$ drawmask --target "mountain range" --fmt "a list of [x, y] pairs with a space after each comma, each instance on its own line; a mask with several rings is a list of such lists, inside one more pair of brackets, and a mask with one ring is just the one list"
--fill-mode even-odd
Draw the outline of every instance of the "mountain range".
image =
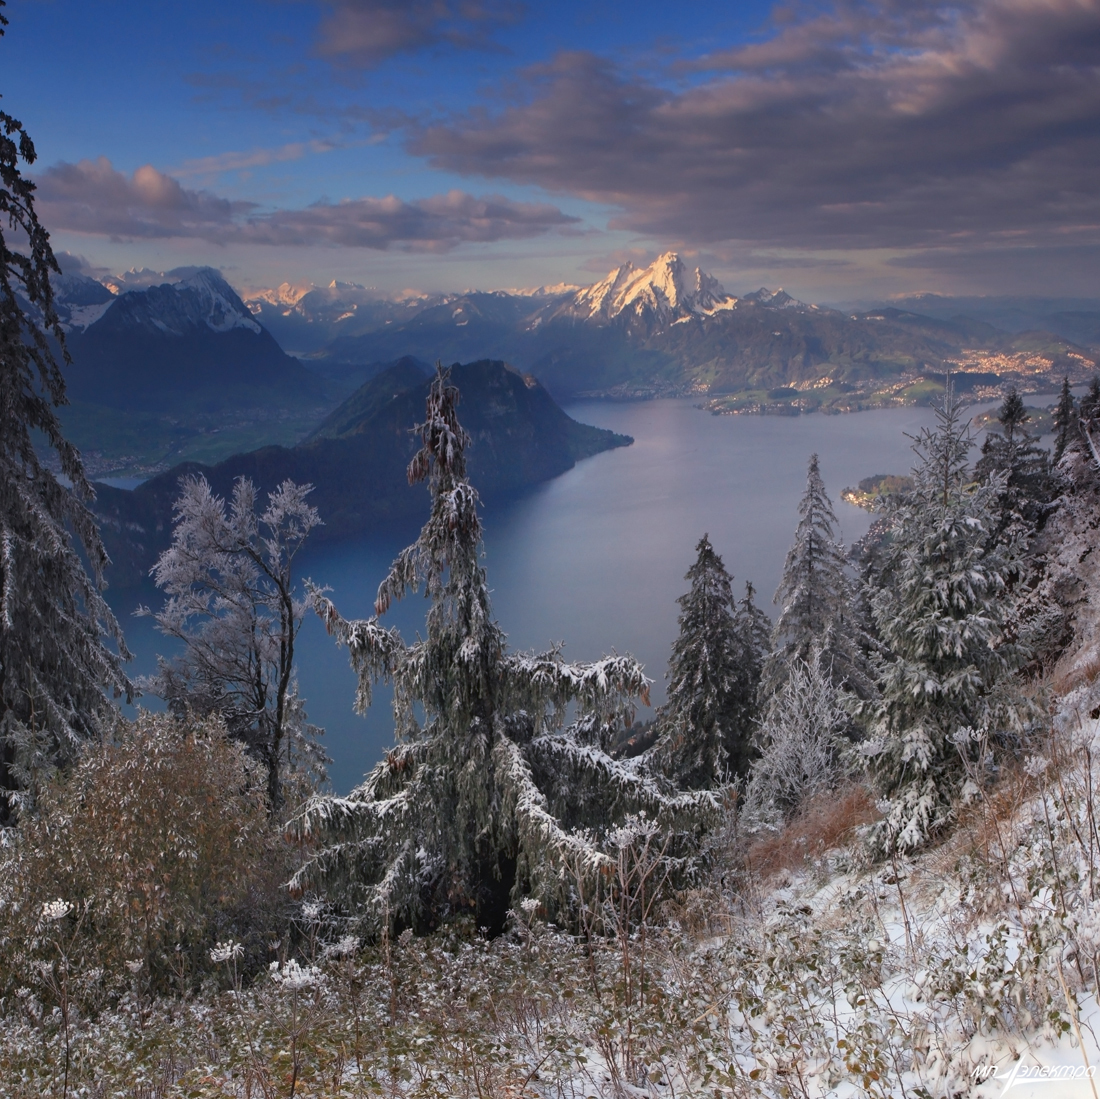
[[1100, 339], [1100, 303], [1078, 303], [1074, 310], [1032, 300], [1030, 311], [995, 308], [993, 300], [918, 299], [848, 311], [800, 302], [782, 290], [762, 289], [736, 297], [701, 268], [689, 269], [676, 253], [666, 253], [647, 266], [624, 264], [590, 287], [409, 296], [382, 303], [377, 291], [333, 285], [279, 306], [249, 298], [249, 307], [266, 320], [275, 309], [283, 322], [313, 327], [315, 349], [307, 361], [310, 368], [332, 378], [366, 371], [404, 354], [447, 361], [485, 355], [503, 358], [536, 375], [560, 401], [583, 396], [635, 397], [662, 394], [701, 394], [718, 410], [764, 409], [768, 402], [785, 402], [788, 410], [828, 407], [842, 409], [917, 399], [947, 371], [971, 375], [971, 389], [1011, 383], [1028, 390], [1066, 372], [1079, 382], [1095, 370]]
[[293, 446], [356, 388], [403, 356], [448, 363], [498, 358], [535, 377], [561, 402], [581, 397], [629, 398], [690, 394], [713, 412], [847, 410], [928, 400], [953, 371], [960, 389], [992, 398], [1012, 383], [1025, 392], [1051, 391], [1065, 374], [1082, 383], [1096, 371], [1100, 344], [1100, 303], [1084, 300], [943, 298], [925, 294], [887, 304], [834, 308], [804, 303], [779, 289], [732, 295], [713, 276], [668, 252], [647, 265], [623, 264], [592, 285], [438, 294], [408, 291], [393, 295], [346, 282], [322, 287], [284, 285], [240, 297], [213, 268], [185, 268], [163, 276], [140, 270], [106, 283], [73, 273], [57, 279], [57, 298], [73, 361], [67, 372], [71, 405], [63, 411], [63, 424], [96, 475], [148, 476], [186, 459], [210, 463], [268, 444]]

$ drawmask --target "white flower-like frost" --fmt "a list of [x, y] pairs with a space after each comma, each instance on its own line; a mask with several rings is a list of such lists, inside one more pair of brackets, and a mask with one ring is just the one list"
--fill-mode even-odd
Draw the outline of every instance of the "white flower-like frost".
[[45, 922], [51, 922], [59, 920], [66, 916], [72, 911], [73, 907], [71, 903], [61, 899], [58, 899], [53, 901], [44, 903], [42, 908], [41, 919]]
[[210, 960], [216, 964], [224, 963], [239, 957], [243, 954], [243, 944], [230, 940], [225, 942], [219, 942], [209, 951]]

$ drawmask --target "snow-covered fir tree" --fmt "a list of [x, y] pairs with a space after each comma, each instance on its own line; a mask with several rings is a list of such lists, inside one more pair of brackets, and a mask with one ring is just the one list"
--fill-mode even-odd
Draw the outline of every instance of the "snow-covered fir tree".
[[755, 603], [755, 586], [746, 580], [744, 596], [737, 603], [735, 614], [735, 630], [740, 641], [742, 666], [751, 695], [751, 700], [741, 711], [741, 729], [745, 736], [754, 735], [758, 710], [760, 685], [766, 660], [770, 652], [772, 624], [767, 615]]
[[690, 590], [680, 598], [679, 633], [674, 642], [669, 664], [667, 701], [658, 715], [659, 739], [653, 750], [654, 757], [679, 786], [686, 788], [714, 787], [746, 771], [751, 757], [752, 718], [759, 673], [759, 658], [751, 647], [756, 623], [749, 595], [746, 608], [734, 608], [731, 578], [705, 534], [696, 547], [697, 558], [684, 578], [690, 582]]
[[[101, 594], [107, 557], [88, 503], [94, 496], [77, 449], [65, 439], [55, 409], [66, 402], [64, 378], [56, 355], [69, 362], [50, 282], [51, 273], [61, 274], [46, 233], [35, 212], [34, 185], [21, 172], [36, 159], [34, 146], [20, 122], [0, 110], [0, 822], [30, 797], [43, 773], [73, 759], [81, 742], [101, 731], [113, 708], [106, 694], [129, 695], [132, 689], [121, 665], [130, 656], [118, 624]], [[63, 486], [38, 453], [35, 439], [48, 450], [69, 486]], [[90, 577], [81, 560], [81, 551], [92, 570]], [[4, 239], [4, 222], [12, 239]]]
[[1055, 465], [1059, 463], [1066, 449], [1077, 429], [1077, 407], [1071, 391], [1068, 375], [1063, 380], [1058, 402], [1054, 410], [1053, 421], [1055, 441], [1052, 459]]
[[304, 616], [315, 604], [312, 588], [303, 595], [296, 593], [292, 567], [298, 551], [320, 521], [317, 511], [305, 501], [311, 487], [284, 481], [268, 498], [265, 509], [258, 514], [256, 488], [246, 477], [237, 479], [230, 503], [215, 495], [203, 476], [182, 479], [171, 546], [162, 553], [153, 571], [156, 583], [169, 597], [155, 618], [159, 631], [183, 643], [183, 653], [172, 660], [158, 659], [158, 674], [142, 681], [142, 687], [167, 701], [174, 713], [221, 714], [231, 735], [245, 744], [267, 769], [269, 803], [273, 813], [283, 805], [286, 782], [309, 786], [323, 780], [326, 758], [316, 740], [319, 730], [309, 724], [295, 684], [295, 641]]
[[753, 762], [742, 803], [741, 819], [750, 831], [779, 828], [793, 816], [808, 799], [836, 788], [844, 775], [844, 751], [852, 746], [846, 735], [851, 720], [818, 650], [813, 650], [808, 661], [795, 658], [786, 680], [771, 703], [757, 734], [759, 757]]
[[[368, 706], [375, 681], [393, 681], [397, 744], [348, 797], [315, 797], [293, 823], [294, 830], [312, 843], [312, 855], [293, 880], [296, 887], [321, 886], [369, 926], [389, 921], [421, 926], [452, 913], [475, 910], [481, 924], [499, 926], [509, 903], [529, 891], [553, 911], [568, 903], [568, 883], [578, 875], [596, 875], [611, 863], [603, 844], [627, 815], [642, 812], [686, 838], [700, 815], [715, 808], [710, 795], [673, 795], [632, 761], [614, 761], [602, 750], [614, 727], [628, 717], [635, 698], [647, 701], [649, 683], [640, 665], [628, 656], [614, 656], [589, 664], [568, 664], [557, 648], [541, 654], [510, 654], [502, 631], [493, 620], [482, 554], [478, 495], [466, 478], [465, 449], [469, 441], [457, 418], [458, 391], [441, 368], [431, 384], [420, 449], [409, 465], [409, 482], [427, 480], [432, 509], [417, 541], [400, 554], [377, 592], [376, 616], [364, 621], [344, 620], [331, 601], [318, 595], [318, 611], [349, 654], [359, 677], [358, 707]], [[410, 645], [377, 621], [393, 602], [422, 585], [430, 601], [424, 638]], [[575, 702], [579, 720], [564, 728], [565, 708]]]
[[1005, 474], [992, 474], [986, 483], [975, 482], [967, 460], [972, 441], [966, 420], [950, 386], [936, 412], [936, 430], [924, 429], [913, 445], [918, 458], [912, 492], [891, 500], [871, 604], [874, 621], [888, 654], [879, 662], [879, 699], [863, 707], [870, 720], [871, 741], [866, 746], [870, 771], [886, 800], [886, 812], [877, 836], [885, 849], [914, 849], [948, 823], [968, 778], [968, 764], [983, 767], [989, 750], [1018, 730], [1019, 712], [1009, 676], [1021, 660], [1019, 651], [1002, 634], [1009, 561], [995, 535]]
[[795, 660], [808, 661], [813, 650], [820, 650], [822, 662], [835, 682], [866, 698], [872, 691], [871, 677], [862, 647], [846, 553], [835, 534], [837, 519], [820, 474], [818, 456], [814, 453], [809, 462], [806, 490], [799, 505], [800, 519], [793, 544], [786, 557], [783, 574], [773, 601], [781, 608], [772, 636], [772, 649], [763, 671], [763, 689], [768, 697], [778, 692]]
[[1003, 541], [1019, 543], [1018, 554], [1022, 553], [1047, 516], [1055, 493], [1048, 452], [1037, 444], [1027, 428], [1030, 417], [1016, 388], [1012, 387], [1004, 399], [998, 413], [1001, 431], [988, 431], [975, 472], [977, 477], [986, 481], [994, 473], [1003, 474], [1003, 487], [999, 498], [1000, 512], [997, 534]]

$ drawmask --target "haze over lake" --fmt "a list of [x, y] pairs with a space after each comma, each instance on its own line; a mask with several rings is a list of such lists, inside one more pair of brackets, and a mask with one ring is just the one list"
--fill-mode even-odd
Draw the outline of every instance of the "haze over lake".
[[[634, 436], [634, 445], [599, 454], [520, 499], [497, 505], [485, 516], [486, 563], [496, 616], [513, 649], [542, 649], [563, 640], [567, 659], [590, 661], [614, 650], [636, 655], [654, 680], [653, 703], [663, 702], [665, 668], [694, 547], [705, 531], [726, 563], [740, 598], [747, 579], [757, 588], [757, 604], [773, 614], [772, 599], [794, 531], [810, 453], [817, 452], [847, 545], [866, 533], [871, 515], [839, 499], [841, 490], [874, 473], [907, 473], [913, 463], [910, 435], [935, 420], [928, 408], [889, 409], [839, 416], [713, 416], [695, 408], [688, 399], [621, 403], [585, 402], [567, 408], [574, 419]], [[333, 760], [331, 776], [336, 791], [347, 792], [393, 741], [388, 689], [380, 689], [366, 719], [351, 713], [355, 682], [344, 650], [338, 650], [316, 618], [308, 619], [299, 638], [299, 681], [311, 720], [326, 729], [324, 743]], [[300, 573], [330, 587], [333, 600], [346, 617], [369, 616], [377, 589], [395, 555], [416, 533], [412, 530], [318, 547], [303, 557]], [[135, 674], [149, 671], [167, 644], [146, 619], [129, 618], [132, 605], [115, 604], [137, 656]], [[418, 594], [395, 606], [383, 621], [398, 625], [408, 641], [422, 625], [426, 602]], [[159, 593], [149, 589], [141, 597], [158, 607]]]

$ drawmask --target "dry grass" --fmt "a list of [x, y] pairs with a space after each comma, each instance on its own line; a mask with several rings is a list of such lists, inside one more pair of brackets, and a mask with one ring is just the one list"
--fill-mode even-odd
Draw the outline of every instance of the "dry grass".
[[857, 829], [877, 819], [878, 813], [870, 790], [864, 785], [854, 783], [839, 790], [823, 794], [811, 800], [797, 817], [778, 833], [756, 840], [746, 852], [746, 862], [750, 872], [763, 882], [780, 871], [797, 869], [820, 860], [827, 852], [849, 842]]
[[1059, 696], [1065, 696], [1073, 690], [1083, 685], [1090, 685], [1095, 682], [1100, 675], [1100, 653], [1096, 653], [1082, 661], [1079, 652], [1073, 656], [1069, 667], [1064, 671], [1056, 674], [1052, 684], [1054, 695]]

